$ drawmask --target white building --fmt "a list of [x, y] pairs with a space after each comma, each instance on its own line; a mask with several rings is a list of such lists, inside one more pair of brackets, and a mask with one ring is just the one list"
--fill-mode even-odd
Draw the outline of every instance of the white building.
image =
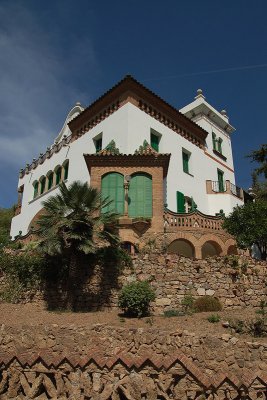
[[201, 90], [199, 89], [194, 101], [180, 110], [174, 108], [130, 76], [126, 76], [124, 79], [84, 110], [78, 102], [69, 113], [61, 131], [56, 138], [54, 144], [20, 171], [18, 186], [19, 198], [17, 214], [12, 220], [11, 233], [12, 237], [19, 234], [25, 235], [29, 230], [33, 220], [42, 208], [42, 201], [49, 196], [57, 193], [59, 184], [63, 179], [68, 184], [76, 180], [90, 183], [90, 173], [84, 154], [93, 154], [98, 153], [113, 141], [122, 154], [133, 154], [146, 140], [157, 153], [171, 154], [162, 190], [166, 207], [173, 212], [184, 213], [192, 211], [197, 208], [201, 213], [214, 216], [222, 210], [227, 215], [235, 206], [243, 203], [243, 191], [236, 186], [231, 144], [231, 135], [234, 131], [224, 110], [219, 112], [206, 102]]

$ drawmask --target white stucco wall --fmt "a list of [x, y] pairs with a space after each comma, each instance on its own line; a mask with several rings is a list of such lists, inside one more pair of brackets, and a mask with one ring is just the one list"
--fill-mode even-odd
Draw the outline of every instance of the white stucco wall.
[[[114, 139], [121, 153], [132, 154], [146, 139], [150, 144], [150, 133], [152, 128], [162, 136], [159, 145], [159, 153], [171, 153], [171, 157], [168, 174], [166, 181], [168, 208], [173, 211], [177, 211], [176, 198], [176, 192], [180, 191], [185, 195], [193, 198], [201, 212], [213, 215], [222, 208], [228, 214], [238, 199], [226, 194], [218, 195], [206, 195], [206, 180], [217, 181], [217, 168], [224, 172], [224, 178], [234, 183], [234, 174], [227, 167], [233, 168], [230, 138], [224, 137], [224, 148], [227, 161], [223, 166], [221, 160], [217, 161], [212, 151], [212, 128], [203, 121], [203, 126], [208, 132], [207, 147], [204, 151], [130, 103], [127, 103], [95, 127], [69, 145], [64, 147], [50, 158], [19, 180], [18, 187], [24, 184], [24, 190], [21, 214], [12, 219], [11, 235], [15, 237], [20, 231], [26, 235], [31, 220], [42, 207], [42, 201], [57, 192], [57, 187], [33, 200], [33, 182], [40, 179], [42, 175], [46, 176], [49, 170], [54, 170], [57, 165], [62, 165], [65, 160], [69, 159], [69, 171], [67, 184], [77, 180], [84, 182], [90, 182], [90, 176], [83, 155], [85, 153], [95, 153], [94, 138], [102, 134], [102, 148], [106, 147]], [[189, 164], [190, 175], [183, 172], [182, 153], [183, 149], [191, 153]], [[211, 154], [213, 158], [208, 156], [205, 151]]]

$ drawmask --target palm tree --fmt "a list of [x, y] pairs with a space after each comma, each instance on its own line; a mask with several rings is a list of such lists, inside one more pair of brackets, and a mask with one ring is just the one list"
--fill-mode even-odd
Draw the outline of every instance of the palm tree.
[[43, 202], [44, 211], [37, 222], [38, 226], [37, 233], [40, 239], [40, 247], [45, 253], [53, 256], [59, 254], [65, 256], [68, 261], [68, 295], [66, 307], [70, 310], [73, 306], [73, 292], [75, 288], [79, 263], [79, 259], [82, 254], [94, 253], [99, 246], [99, 243], [108, 243], [113, 246], [119, 242], [117, 221], [118, 215], [115, 213], [101, 213], [101, 209], [111, 203], [106, 199], [101, 199], [101, 195], [98, 190], [90, 187], [85, 183], [75, 181], [68, 188], [63, 182], [59, 187], [59, 193]]

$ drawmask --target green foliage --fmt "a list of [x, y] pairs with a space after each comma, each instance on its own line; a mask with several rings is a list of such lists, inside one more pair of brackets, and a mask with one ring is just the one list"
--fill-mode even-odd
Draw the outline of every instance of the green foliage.
[[230, 328], [231, 328], [237, 333], [244, 333], [245, 328], [245, 324], [243, 320], [235, 319], [231, 319], [229, 322], [229, 324]]
[[1, 296], [4, 300], [13, 302], [18, 300], [22, 293], [27, 290], [35, 290], [40, 286], [43, 279], [47, 263], [45, 258], [41, 255], [37, 253], [33, 254], [27, 252], [18, 254], [8, 254], [0, 251], [0, 265], [3, 272], [5, 273], [7, 285], [5, 291], [1, 293]]
[[224, 219], [223, 228], [236, 238], [238, 245], [243, 248], [250, 248], [254, 242], [257, 244], [261, 252], [263, 259], [266, 259], [267, 233], [267, 202], [260, 200], [254, 202], [249, 202], [242, 206], [237, 206], [229, 216]]
[[261, 337], [266, 336], [265, 319], [263, 318], [258, 318], [255, 320], [250, 322], [249, 327], [249, 332], [252, 336], [257, 337]]
[[129, 253], [125, 250], [119, 246], [116, 247], [110, 246], [102, 248], [101, 248], [96, 252], [94, 256], [98, 263], [104, 265], [108, 263], [112, 262], [113, 265], [116, 265], [118, 272], [122, 271], [124, 267], [132, 268], [133, 262], [132, 264], [132, 259]]
[[175, 317], [184, 315], [184, 312], [181, 311], [176, 309], [168, 309], [170, 310], [165, 310], [164, 313], [164, 317], [170, 318], [171, 317]]
[[118, 243], [117, 220], [117, 214], [113, 213], [107, 213], [101, 214], [101, 208], [103, 208], [109, 203], [107, 199], [101, 199], [100, 193], [95, 189], [88, 186], [87, 183], [82, 184], [76, 180], [68, 187], [63, 183], [59, 185], [60, 193], [47, 199], [43, 203], [44, 209], [44, 213], [38, 221], [38, 233], [40, 240], [40, 245], [44, 252], [51, 255], [67, 253], [73, 254], [75, 252], [87, 254], [96, 252], [95, 236], [114, 245]]
[[267, 310], [266, 309], [267, 303], [263, 300], [261, 300], [260, 305], [260, 309], [256, 310], [256, 313], [259, 314], [263, 315], [264, 317], [267, 313]]
[[221, 319], [219, 315], [217, 314], [213, 314], [211, 315], [206, 319], [211, 323], [218, 323], [220, 320]]
[[118, 304], [120, 308], [124, 311], [126, 315], [134, 317], [140, 317], [148, 315], [149, 311], [150, 302], [155, 299], [155, 294], [153, 289], [152, 289], [147, 281], [140, 282], [133, 282], [124, 286], [121, 291], [119, 295], [119, 299]]
[[14, 207], [8, 209], [0, 208], [0, 249], [7, 245], [10, 241], [10, 230], [11, 220], [14, 215]]
[[237, 269], [239, 266], [239, 259], [237, 255], [227, 255], [226, 257], [225, 255], [225, 260], [233, 269]]
[[208, 295], [197, 298], [194, 302], [193, 307], [196, 312], [218, 311], [220, 311], [222, 310], [222, 306], [218, 299], [216, 297], [208, 296], [206, 296]]
[[189, 295], [185, 295], [181, 302], [183, 308], [185, 312], [192, 312], [194, 308], [194, 304], [195, 300], [191, 294], [187, 294]]
[[252, 160], [252, 162], [257, 162], [259, 165], [259, 167], [255, 169], [255, 173], [258, 175], [264, 175], [265, 178], [267, 178], [267, 144], [263, 144], [260, 148], [261, 149], [253, 151], [247, 156], [250, 157]]

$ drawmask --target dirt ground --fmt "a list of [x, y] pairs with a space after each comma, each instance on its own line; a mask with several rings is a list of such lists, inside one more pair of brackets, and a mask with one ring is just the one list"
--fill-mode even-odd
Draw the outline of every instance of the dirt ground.
[[[134, 318], [125, 318], [115, 310], [77, 313], [71, 312], [58, 312], [48, 311], [44, 308], [36, 304], [16, 304], [0, 303], [0, 324], [14, 327], [18, 329], [23, 326], [50, 325], [55, 324], [62, 326], [74, 325], [78, 327], [84, 326], [89, 327], [95, 324], [106, 324], [112, 326], [129, 328], [150, 327], [158, 328], [163, 330], [184, 329], [202, 336], [203, 334], [219, 336], [230, 331], [222, 326], [222, 322], [232, 320], [250, 320], [257, 317], [256, 310], [247, 308], [229, 311], [214, 312], [196, 313], [192, 315], [173, 317], [155, 316], [145, 317], [140, 319]], [[220, 322], [216, 323], [211, 323], [206, 319], [213, 314], [218, 314], [220, 317]], [[240, 336], [248, 337], [246, 334]]]

